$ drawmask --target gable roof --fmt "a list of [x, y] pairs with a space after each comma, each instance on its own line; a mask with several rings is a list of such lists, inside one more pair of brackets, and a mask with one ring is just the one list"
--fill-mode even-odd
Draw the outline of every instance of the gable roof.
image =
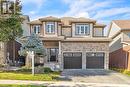
[[42, 24], [43, 21], [47, 22], [48, 21], [52, 21], [61, 22], [61, 25], [64, 27], [71, 27], [71, 23], [93, 23], [94, 25], [94, 27], [103, 27], [103, 28], [107, 26], [103, 24], [96, 23], [96, 20], [91, 19], [89, 18], [81, 17], [77, 18], [71, 17], [63, 17], [59, 18], [51, 16], [47, 16], [49, 17], [44, 17], [37, 20], [35, 20], [28, 23], [31, 24]]
[[112, 29], [112, 25], [116, 25], [118, 28], [118, 32], [116, 32], [116, 34], [110, 37], [112, 38], [116, 37], [122, 30], [130, 30], [130, 20], [113, 20], [110, 24], [108, 34], [109, 37], [110, 35], [110, 33]]
[[96, 23], [96, 20], [95, 20], [88, 18], [81, 17], [79, 18], [75, 18], [69, 21], [72, 23], [75, 22], [73, 23], [82, 22], [91, 22]]
[[130, 20], [114, 20], [112, 21], [122, 29], [130, 29]]
[[34, 20], [30, 22], [27, 23], [30, 24], [42, 24], [42, 22], [38, 20]]
[[38, 20], [43, 21], [60, 21], [62, 20], [56, 17], [50, 16], [48, 17], [41, 18]]
[[106, 27], [106, 25], [105, 24], [97, 23], [93, 26], [96, 27]]

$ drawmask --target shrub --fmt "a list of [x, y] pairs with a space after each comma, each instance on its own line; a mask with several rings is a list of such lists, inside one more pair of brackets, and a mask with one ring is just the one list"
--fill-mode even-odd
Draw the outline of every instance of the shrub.
[[116, 68], [112, 68], [110, 69], [121, 73], [122, 73], [126, 70], [124, 69]]
[[35, 68], [35, 73], [39, 74], [43, 74], [44, 72], [44, 67], [40, 66], [36, 67]]
[[20, 72], [31, 72], [31, 68], [25, 67], [23, 67], [17, 70], [15, 71]]
[[48, 73], [53, 72], [49, 67], [44, 67], [44, 73]]
[[124, 70], [124, 72], [122, 73], [129, 75], [130, 75], [130, 71]]
[[0, 68], [4, 67], [4, 65], [0, 64]]
[[113, 70], [127, 75], [130, 75], [130, 71], [123, 69], [115, 68], [111, 68], [111, 70]]

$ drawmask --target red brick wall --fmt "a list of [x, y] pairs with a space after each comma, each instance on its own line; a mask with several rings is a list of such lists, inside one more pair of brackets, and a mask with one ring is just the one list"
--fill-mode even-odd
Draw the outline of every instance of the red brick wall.
[[127, 47], [121, 48], [111, 53], [110, 53], [109, 57], [110, 55], [109, 62], [109, 67], [112, 68], [117, 68], [126, 69], [130, 70], [130, 65], [129, 67], [130, 63], [129, 60], [130, 62], [129, 58], [130, 60], [130, 53], [128, 51], [130, 50], [130, 46], [125, 46]]

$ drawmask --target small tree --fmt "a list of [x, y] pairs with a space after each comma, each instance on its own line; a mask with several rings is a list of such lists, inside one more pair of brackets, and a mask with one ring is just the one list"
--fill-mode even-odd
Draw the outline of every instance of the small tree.
[[[24, 42], [22, 46], [20, 52], [19, 50], [19, 54], [23, 56], [27, 56], [27, 52], [30, 51], [34, 51], [35, 55], [41, 56], [44, 57], [46, 56], [46, 50], [43, 45], [43, 43], [37, 35], [33, 33], [34, 34], [31, 34], [29, 38], [28, 37], [27, 41]], [[29, 59], [27, 57], [26, 59], [26, 65], [28, 65], [28, 63]]]

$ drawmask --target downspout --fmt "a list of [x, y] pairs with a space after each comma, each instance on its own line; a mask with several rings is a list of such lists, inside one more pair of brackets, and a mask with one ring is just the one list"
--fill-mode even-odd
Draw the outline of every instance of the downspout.
[[127, 66], [128, 54], [130, 52], [126, 52], [126, 56], [125, 67], [125, 68], [129, 67]]

